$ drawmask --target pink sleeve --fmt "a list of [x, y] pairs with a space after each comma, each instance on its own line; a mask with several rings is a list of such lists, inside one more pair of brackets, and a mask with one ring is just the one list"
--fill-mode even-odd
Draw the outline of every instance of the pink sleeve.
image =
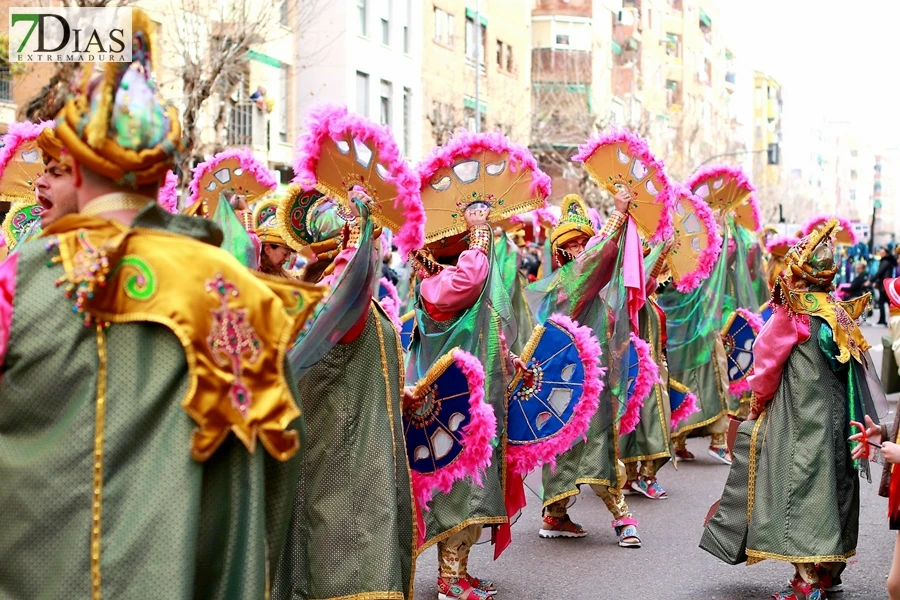
[[0, 265], [0, 366], [5, 360], [8, 345], [13, 309], [13, 303], [15, 292], [18, 256], [18, 252], [14, 252], [3, 261]]
[[461, 254], [456, 266], [445, 267], [440, 273], [423, 281], [420, 288], [420, 292], [423, 299], [444, 313], [457, 312], [473, 306], [480, 296], [488, 275], [489, 263], [488, 259], [484, 252], [477, 249], [465, 251]]
[[356, 252], [356, 247], [348, 247], [340, 252], [333, 262], [334, 266], [332, 273], [327, 276], [320, 281], [319, 285], [325, 287], [331, 287], [334, 282], [338, 279], [345, 268]]
[[774, 395], [780, 383], [783, 370], [786, 362], [795, 345], [805, 342], [810, 336], [808, 317], [802, 314], [792, 319], [785, 309], [778, 309], [763, 328], [756, 340], [753, 347], [754, 362], [753, 373], [748, 380], [757, 400], [760, 405], [767, 403]]

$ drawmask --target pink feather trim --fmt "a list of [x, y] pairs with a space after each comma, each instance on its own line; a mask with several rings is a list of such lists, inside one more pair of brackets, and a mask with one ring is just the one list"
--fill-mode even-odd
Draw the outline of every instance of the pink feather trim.
[[417, 167], [420, 185], [423, 186], [430, 182], [436, 172], [442, 168], [449, 168], [460, 159], [469, 157], [478, 152], [487, 150], [499, 153], [509, 153], [509, 167], [513, 173], [521, 169], [530, 169], [532, 173], [530, 192], [533, 198], [545, 198], [550, 195], [551, 183], [550, 177], [540, 170], [534, 157], [526, 147], [513, 143], [499, 132], [483, 133], [474, 133], [466, 131], [458, 131], [445, 145], [433, 148], [430, 153]]
[[193, 205], [199, 198], [199, 181], [208, 173], [214, 170], [226, 159], [237, 158], [241, 167], [246, 171], [250, 172], [255, 179], [268, 189], [273, 190], [277, 187], [277, 182], [271, 171], [255, 157], [250, 148], [234, 148], [218, 153], [208, 160], [201, 163], [193, 169], [193, 176], [189, 185], [190, 196], [186, 205]]
[[396, 327], [398, 331], [402, 328], [402, 324], [400, 320], [400, 301], [399, 294], [395, 286], [389, 279], [382, 277], [380, 280], [380, 285], [384, 286], [388, 292], [387, 296], [378, 300], [385, 312]]
[[857, 244], [858, 242], [853, 226], [847, 219], [834, 215], [821, 214], [813, 217], [806, 222], [802, 230], [804, 238], [820, 226], [823, 225], [832, 218], [837, 219], [842, 230], [848, 233], [853, 245]]
[[645, 400], [649, 395], [654, 385], [659, 382], [659, 370], [657, 364], [653, 361], [649, 344], [631, 332], [631, 341], [636, 351], [638, 357], [639, 371], [636, 379], [634, 392], [628, 400], [625, 412], [620, 420], [620, 435], [629, 434], [635, 430], [640, 420], [640, 414]]
[[685, 185], [692, 191], [698, 187], [704, 181], [714, 179], [724, 176], [733, 178], [736, 182], [737, 186], [749, 192], [750, 195], [747, 201], [751, 207], [755, 231], [759, 231], [762, 226], [762, 221], [758, 204], [755, 194], [756, 189], [740, 166], [721, 164], [717, 164], [701, 168], [691, 176]]
[[575, 408], [571, 420], [552, 438], [544, 442], [522, 445], [509, 445], [507, 449], [507, 463], [512, 473], [518, 476], [524, 476], [536, 467], [546, 463], [555, 468], [557, 456], [569, 450], [579, 438], [587, 440], [586, 436], [592, 418], [599, 407], [600, 395], [604, 386], [602, 379], [606, 370], [598, 366], [601, 353], [600, 344], [589, 327], [581, 326], [575, 321], [564, 315], [557, 313], [551, 316], [549, 320], [555, 323], [572, 335], [579, 356], [584, 366], [584, 380], [581, 399]]
[[54, 126], [55, 121], [44, 121], [37, 123], [26, 121], [10, 123], [6, 134], [0, 137], [4, 146], [0, 150], [0, 175], [4, 172], [7, 166], [23, 143], [30, 141], [35, 140], [44, 128]]
[[604, 220], [596, 209], [592, 207], [588, 207], [588, 216], [592, 223], [593, 228], [598, 232], [602, 229], [602, 224]]
[[[748, 323], [755, 334], [758, 335], [765, 323], [760, 316], [744, 308], [738, 308], [735, 312], [742, 316]], [[753, 366], [744, 378], [739, 381], [729, 383], [729, 392], [735, 396], [741, 396], [746, 392], [750, 391], [749, 377], [753, 374]]]
[[671, 413], [670, 423], [673, 431], [677, 431], [680, 424], [684, 421], [688, 420], [692, 414], [700, 411], [696, 396], [692, 393], [688, 393], [683, 401], [676, 410]]
[[789, 249], [799, 242], [799, 238], [792, 236], [779, 236], [772, 239], [766, 246], [766, 251], [771, 254], [778, 248], [782, 248]]
[[470, 422], [462, 428], [461, 442], [465, 448], [454, 463], [432, 474], [423, 474], [412, 471], [412, 485], [414, 494], [421, 508], [427, 510], [435, 490], [448, 494], [457, 480], [470, 476], [475, 484], [479, 486], [483, 485], [481, 477], [486, 468], [490, 465], [493, 453], [493, 440], [497, 434], [497, 420], [492, 406], [484, 401], [484, 386], [485, 374], [483, 366], [475, 356], [457, 348], [453, 353], [454, 360], [469, 382], [470, 394], [469, 400], [470, 412]]
[[164, 184], [160, 189], [158, 195], [158, 202], [167, 212], [174, 214], [178, 212], [178, 197], [177, 188], [178, 180], [173, 171], [169, 170], [166, 175]]
[[657, 244], [672, 236], [672, 214], [674, 210], [676, 199], [675, 193], [671, 183], [666, 173], [663, 161], [655, 157], [650, 150], [646, 141], [627, 129], [613, 129], [607, 132], [595, 134], [579, 148], [571, 161], [584, 163], [601, 146], [626, 142], [630, 152], [634, 157], [639, 158], [647, 169], [655, 169], [663, 185], [656, 197], [658, 202], [665, 207], [656, 231], [648, 241], [652, 244]]
[[296, 157], [294, 162], [295, 182], [309, 185], [317, 181], [316, 171], [323, 144], [328, 140], [336, 142], [344, 139], [347, 135], [375, 147], [381, 164], [386, 170], [384, 181], [398, 191], [393, 203], [396, 209], [402, 206], [406, 219], [399, 232], [395, 232], [393, 243], [402, 257], [406, 257], [408, 253], [422, 247], [424, 240], [425, 212], [421, 201], [419, 181], [415, 173], [402, 157], [389, 128], [374, 123], [357, 115], [348, 112], [346, 106], [322, 105], [309, 110], [306, 117], [307, 132], [299, 137], [295, 146]]
[[687, 293], [697, 288], [703, 280], [708, 278], [718, 259], [722, 248], [722, 240], [712, 210], [707, 203], [693, 193], [685, 185], [677, 185], [676, 191], [679, 195], [688, 199], [693, 207], [696, 215], [704, 224], [707, 230], [708, 247], [700, 253], [697, 269], [684, 275], [675, 284], [676, 289], [682, 293]]

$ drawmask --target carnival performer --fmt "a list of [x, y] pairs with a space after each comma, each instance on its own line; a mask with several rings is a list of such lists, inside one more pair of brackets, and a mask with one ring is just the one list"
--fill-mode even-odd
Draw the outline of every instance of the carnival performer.
[[[154, 42], [152, 21], [140, 9], [132, 9], [134, 64], [107, 64], [98, 79], [88, 64], [57, 121], [56, 135], [68, 154], [79, 214], [65, 215], [44, 230], [42, 239], [26, 242], [0, 266], [2, 357], [0, 388], [0, 524], [1, 596], [21, 598], [239, 598], [256, 600], [264, 596], [275, 559], [266, 548], [281, 547], [293, 493], [283, 485], [299, 467], [300, 423], [296, 387], [285, 375], [287, 344], [299, 331], [321, 294], [309, 286], [263, 283], [214, 245], [220, 236], [208, 223], [167, 213], [154, 200], [182, 136], [176, 112], [160, 103], [151, 79]], [[299, 295], [305, 309], [292, 310]]]
[[[562, 215], [550, 238], [557, 267], [549, 277], [526, 287], [532, 310], [540, 323], [555, 312], [561, 312], [591, 329], [600, 341], [623, 336], [621, 332], [616, 333], [615, 320], [625, 293], [617, 291], [602, 299], [600, 293], [615, 276], [620, 277], [624, 265], [621, 251], [631, 195], [625, 189], [614, 196], [615, 209], [596, 236], [586, 208], [579, 196], [573, 194], [564, 198]], [[625, 390], [609, 384], [604, 387], [600, 408], [592, 419], [586, 442], [580, 441], [556, 459], [556, 466], [545, 465], [543, 472], [544, 502], [544, 519], [539, 535], [544, 538], [580, 538], [586, 535], [585, 530], [567, 515], [570, 498], [579, 494], [581, 484], [588, 484], [603, 500], [613, 517], [613, 526], [621, 547], [641, 547], [636, 521], [623, 496], [624, 472], [620, 478], [618, 432], [615, 422], [619, 401], [613, 394], [624, 395]], [[619, 316], [623, 323], [626, 353], [629, 328], [627, 315]], [[603, 355], [611, 356], [608, 346], [604, 346]]]
[[53, 127], [44, 127], [36, 139], [41, 152], [44, 165], [44, 172], [36, 181], [37, 199], [42, 208], [40, 219], [42, 227], [47, 227], [65, 215], [77, 212], [74, 187], [72, 181], [71, 160], [64, 152], [63, 146], [56, 136]]
[[36, 141], [41, 131], [52, 125], [52, 121], [36, 124], [24, 121], [10, 124], [7, 133], [0, 138], [0, 201], [9, 203], [9, 208], [2, 223], [2, 239], [0, 239], [0, 259], [4, 258], [22, 241], [40, 233], [42, 207], [36, 197], [37, 183], [42, 177], [45, 169], [42, 150]]
[[284, 229], [281, 225], [277, 214], [269, 212], [277, 209], [279, 202], [272, 198], [265, 197], [257, 203], [253, 211], [254, 231], [260, 244], [259, 271], [264, 274], [287, 278], [294, 278], [287, 270], [285, 266], [295, 254], [294, 250], [289, 246], [284, 236]]
[[656, 294], [659, 278], [665, 269], [665, 258], [675, 242], [671, 239], [651, 251], [647, 246], [646, 268], [647, 278], [647, 301], [640, 311], [640, 337], [650, 345], [651, 355], [659, 370], [659, 380], [654, 384], [653, 389], [641, 408], [640, 419], [634, 431], [622, 436], [619, 443], [621, 458], [626, 467], [627, 481], [624, 490], [640, 493], [651, 499], [665, 499], [669, 496], [657, 480], [656, 474], [672, 457], [673, 449], [671, 439], [671, 419], [672, 413], [669, 401], [669, 380], [665, 353], [666, 339], [666, 325], [665, 314], [656, 303]]
[[754, 314], [766, 299], [759, 299], [756, 282], [760, 277], [764, 278], [758, 258], [758, 240], [750, 231], [760, 229], [758, 208], [753, 193], [755, 189], [739, 168], [721, 165], [700, 170], [686, 184], [690, 191], [708, 203], [715, 213], [721, 237], [721, 251], [709, 277], [691, 293], [683, 293], [669, 285], [659, 297], [658, 302], [666, 314], [668, 326], [668, 358], [671, 376], [694, 392], [699, 400], [700, 410], [683, 423], [673, 434], [676, 459], [691, 462], [696, 458], [685, 446], [688, 435], [710, 435], [708, 455], [724, 464], [731, 464], [731, 455], [726, 443], [729, 415], [740, 413], [743, 390], [730, 384], [728, 374], [729, 361], [720, 331], [739, 309], [758, 326]]
[[[288, 538], [280, 553], [280, 562], [272, 590], [272, 600], [368, 598], [375, 600], [413, 599], [417, 527], [402, 421], [403, 362], [398, 332], [374, 296], [381, 276], [380, 228], [375, 226], [373, 214], [381, 211], [373, 199], [405, 209], [409, 217], [399, 236], [421, 244], [422, 209], [415, 175], [400, 158], [395, 142], [384, 129], [341, 108], [324, 106], [307, 114], [307, 133], [299, 140], [295, 168], [299, 180], [333, 192], [333, 197], [295, 183], [290, 186], [276, 213], [281, 238], [299, 252], [307, 245], [316, 248], [315, 268], [306, 270], [329, 295], [289, 354], [299, 383], [309, 438], [304, 454], [302, 472], [295, 484], [296, 494]], [[337, 159], [342, 179], [355, 181], [350, 190], [316, 170], [321, 160], [333, 168]], [[366, 157], [379, 156], [385, 171], [378, 175], [357, 161], [364, 149]], [[328, 155], [345, 136], [352, 136], [354, 153]], [[259, 232], [264, 249], [275, 240], [264, 227]]]
[[416, 326], [411, 343], [407, 371], [408, 386], [420, 381], [440, 358], [457, 347], [479, 360], [484, 369], [484, 401], [495, 416], [498, 439], [483, 473], [474, 465], [465, 465], [472, 471], [436, 495], [422, 515], [427, 529], [422, 549], [437, 543], [439, 568], [438, 597], [447, 600], [480, 600], [496, 593], [496, 585], [468, 573], [469, 553], [485, 527], [491, 527], [496, 559], [512, 540], [508, 522], [525, 504], [521, 478], [506, 476], [506, 389], [515, 368], [523, 368], [521, 361], [507, 349], [517, 341], [516, 326], [508, 291], [497, 263], [491, 224], [544, 205], [550, 182], [527, 150], [512, 143], [499, 133], [475, 134], [460, 132], [447, 144], [434, 150], [418, 167], [426, 216], [426, 251], [416, 253], [421, 278], [416, 305]]
[[740, 426], [739, 437], [750, 438], [739, 447], [749, 456], [733, 466], [719, 508], [705, 530], [700, 546], [731, 565], [746, 560], [751, 564], [767, 559], [793, 563], [795, 570], [789, 590], [772, 595], [775, 600], [825, 598], [827, 589], [837, 584], [848, 559], [856, 553], [859, 515], [859, 470], [868, 475], [868, 462], [851, 458], [852, 442], [847, 442], [851, 424], [886, 408], [880, 384], [866, 373], [873, 365], [867, 352], [869, 345], [856, 324], [869, 298], [847, 303], [837, 302], [831, 295], [835, 273], [834, 221], [795, 244], [786, 257], [787, 268], [777, 281], [772, 299], [775, 312], [755, 342], [755, 372], [749, 379], [754, 394], [749, 419]]

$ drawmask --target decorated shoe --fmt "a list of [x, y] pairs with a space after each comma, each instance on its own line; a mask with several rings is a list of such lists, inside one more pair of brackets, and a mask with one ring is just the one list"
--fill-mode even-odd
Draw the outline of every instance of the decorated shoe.
[[562, 518], [547, 516], [543, 517], [543, 525], [539, 532], [539, 536], [546, 539], [559, 538], [581, 538], [587, 535], [586, 531], [578, 524], [573, 522], [568, 515]]
[[634, 481], [627, 481], [624, 487], [620, 490], [623, 496], [628, 496], [633, 495], [634, 492], [632, 491], [631, 486], [633, 482]]
[[727, 465], [732, 465], [732, 458], [731, 454], [726, 447], [709, 447], [708, 454], [712, 457]]
[[691, 462], [695, 460], [695, 456], [689, 451], [685, 448], [681, 449], [675, 449], [675, 455], [678, 461]]
[[629, 486], [634, 492], [638, 492], [651, 499], [658, 500], [668, 498], [668, 494], [658, 483], [656, 478], [639, 477], [636, 481], [630, 482]]
[[471, 586], [486, 593], [490, 596], [497, 594], [497, 589], [494, 583], [490, 580], [477, 578], [468, 574], [466, 578]]
[[472, 586], [466, 578], [446, 578], [440, 577], [437, 582], [439, 591], [438, 600], [487, 600], [491, 597], [489, 593], [483, 591]]
[[638, 535], [637, 524], [637, 520], [631, 517], [625, 517], [613, 521], [612, 524], [618, 537], [618, 546], [625, 548], [640, 548], [642, 543]]
[[771, 600], [825, 600], [826, 594], [822, 587], [823, 581], [816, 584], [811, 584], [802, 579], [799, 575], [795, 574], [789, 585], [788, 589], [784, 591], [775, 593], [771, 596]]

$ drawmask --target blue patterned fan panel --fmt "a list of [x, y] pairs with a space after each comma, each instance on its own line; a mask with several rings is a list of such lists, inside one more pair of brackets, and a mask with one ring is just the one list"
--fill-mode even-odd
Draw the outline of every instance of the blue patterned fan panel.
[[408, 458], [411, 469], [422, 474], [431, 474], [451, 464], [457, 459], [464, 449], [462, 442], [463, 428], [470, 423], [470, 392], [468, 379], [455, 363], [453, 360], [424, 392], [424, 403], [416, 410], [404, 410], [403, 421]]
[[583, 395], [584, 367], [573, 337], [564, 329], [552, 321], [546, 321], [543, 332], [537, 331], [540, 338], [527, 365], [528, 371], [511, 390], [508, 409], [508, 443], [522, 445], [545, 441], [558, 435], [574, 416], [574, 410]]
[[409, 348], [416, 322], [415, 318], [409, 318], [402, 322], [401, 325], [400, 336], [401, 346], [406, 352]]
[[760, 314], [760, 315], [764, 322], [768, 322], [771, 317], [772, 317], [773, 313], [771, 305], [767, 303], [764, 306]]
[[730, 383], [740, 382], [749, 375], [753, 367], [753, 346], [757, 336], [750, 324], [744, 316], [736, 312], [731, 320], [731, 324], [722, 336], [728, 363], [728, 378]]
[[686, 399], [689, 393], [685, 391], [680, 391], [674, 387], [670, 386], [668, 389], [669, 393], [669, 397], [670, 407], [672, 412], [676, 411], [683, 403]]
[[627, 383], [627, 395], [626, 402], [619, 402], [618, 418], [621, 418], [627, 407], [627, 401], [630, 400], [634, 393], [636, 385], [636, 381], [640, 371], [639, 358], [633, 343], [629, 343], [628, 358]]
[[390, 295], [390, 293], [387, 287], [383, 283], [379, 285], [378, 295], [378, 299], [379, 301]]

